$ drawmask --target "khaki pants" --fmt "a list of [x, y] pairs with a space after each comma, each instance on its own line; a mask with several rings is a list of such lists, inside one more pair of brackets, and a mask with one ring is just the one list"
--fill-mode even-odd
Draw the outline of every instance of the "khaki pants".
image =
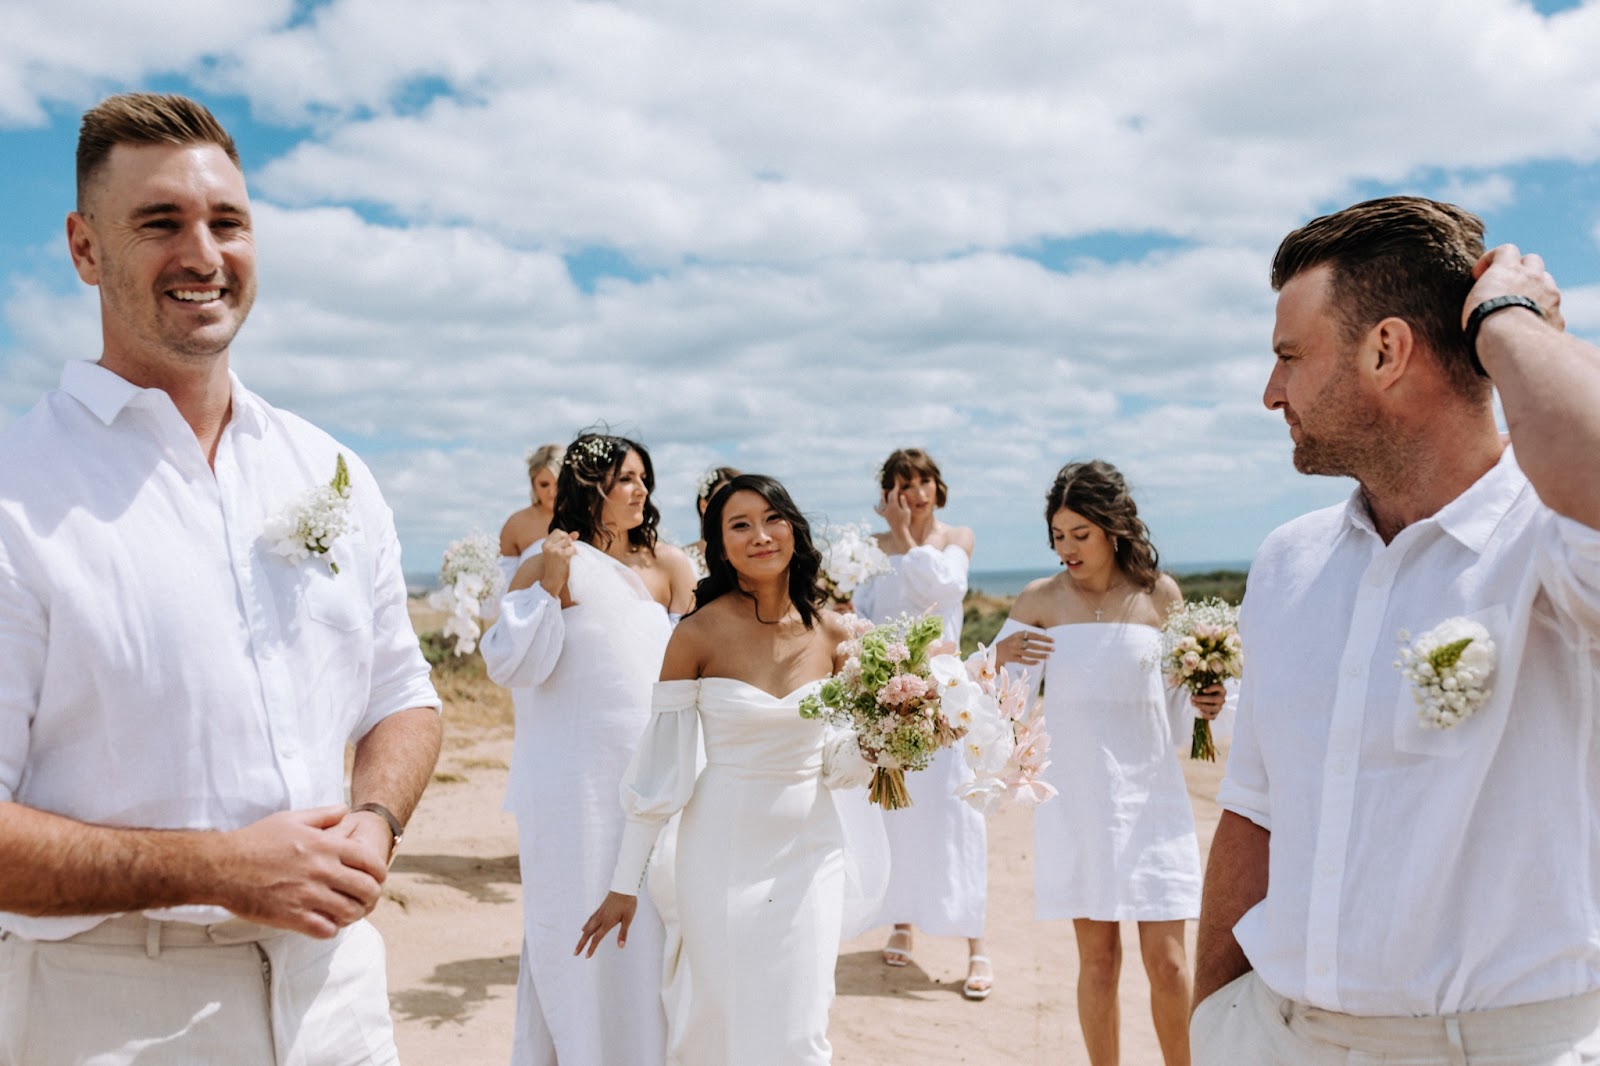
[[1371, 1066], [1378, 1063], [1412, 1066], [1595, 1066], [1600, 1063], [1600, 992], [1561, 1000], [1441, 1017], [1358, 1017], [1313, 1008], [1278, 996], [1251, 971], [1213, 994], [1197, 1007], [1190, 1025], [1193, 1066]]
[[377, 931], [363, 920], [327, 942], [234, 920], [207, 927], [175, 922], [152, 922], [137, 915], [118, 917], [65, 942], [35, 941], [0, 933], [0, 1066], [199, 1066], [389, 1066], [398, 1062], [388, 1009], [383, 946]]

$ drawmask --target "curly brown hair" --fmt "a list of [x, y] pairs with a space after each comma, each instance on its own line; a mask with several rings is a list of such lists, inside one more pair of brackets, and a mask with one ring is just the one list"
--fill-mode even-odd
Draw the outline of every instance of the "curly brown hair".
[[1160, 575], [1159, 557], [1122, 474], [1112, 465], [1101, 459], [1070, 463], [1062, 467], [1048, 493], [1044, 515], [1049, 536], [1049, 523], [1059, 511], [1066, 509], [1084, 517], [1115, 540], [1114, 557], [1116, 566], [1132, 581], [1147, 592], [1153, 590]]

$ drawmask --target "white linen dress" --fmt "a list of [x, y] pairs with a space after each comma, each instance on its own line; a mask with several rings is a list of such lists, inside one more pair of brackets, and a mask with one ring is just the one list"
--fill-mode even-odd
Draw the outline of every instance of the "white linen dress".
[[1043, 629], [1007, 619], [995, 642], [1019, 631], [1045, 633], [1054, 639], [1054, 651], [1042, 666], [1046, 721], [1052, 740], [1044, 779], [1058, 789], [1058, 798], [1035, 809], [1035, 918], [1042, 919], [1086, 918], [1107, 921], [1167, 921], [1199, 917], [1201, 874], [1192, 809], [1178, 757], [1178, 741], [1186, 755], [1194, 715], [1185, 689], [1168, 689], [1159, 671], [1160, 633], [1152, 626], [1129, 623], [1076, 623]]
[[[839, 938], [849, 885], [875, 883], [869, 868], [887, 861], [867, 843], [845, 838], [829, 789], [865, 786], [872, 776], [850, 733], [798, 715], [798, 703], [818, 682], [780, 698], [736, 679], [714, 678], [660, 682], [655, 687], [654, 714], [620, 794], [628, 821], [611, 888], [635, 894], [656, 831], [681, 808], [675, 869], [682, 949], [692, 979], [681, 1032], [673, 1034], [672, 1062], [688, 1066], [810, 1066], [831, 1061], [826, 1035]], [[702, 729], [706, 768], [694, 774]]]
[[633, 571], [590, 545], [578, 544], [567, 587], [575, 605], [565, 609], [539, 585], [505, 595], [499, 618], [483, 637], [482, 652], [492, 680], [512, 688], [516, 725], [506, 804], [517, 816], [525, 927], [512, 1064], [520, 1066], [610, 1066], [619, 1062], [649, 1066], [665, 1062], [666, 1026], [662, 1000], [664, 933], [648, 898], [642, 899], [625, 952], [608, 941], [589, 960], [572, 956], [583, 923], [605, 895], [623, 824], [615, 797], [648, 716], [649, 701], [670, 633], [669, 617]]
[[[983, 936], [987, 893], [987, 836], [984, 816], [954, 793], [972, 774], [955, 746], [940, 750], [926, 770], [905, 774], [912, 807], [888, 812], [872, 805], [869, 810], [880, 813], [889, 842], [891, 861], [890, 881], [884, 904], [873, 924], [908, 923], [932, 935], [974, 938]], [[921, 545], [902, 555], [889, 556], [893, 571], [873, 578], [858, 589], [853, 600], [858, 613], [878, 624], [903, 615], [935, 614], [943, 620], [943, 637], [959, 643], [970, 560], [959, 546], [951, 545], [941, 550]]]

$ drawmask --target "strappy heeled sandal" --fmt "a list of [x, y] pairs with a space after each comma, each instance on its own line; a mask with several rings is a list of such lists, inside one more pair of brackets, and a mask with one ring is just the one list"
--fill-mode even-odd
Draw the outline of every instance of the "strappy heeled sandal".
[[[962, 995], [969, 1000], [980, 1001], [985, 999], [992, 993], [994, 980], [992, 962], [986, 955], [971, 955], [969, 959], [968, 974], [962, 988]], [[981, 963], [989, 972], [985, 974], [973, 974], [974, 965]]]
[[[884, 963], [889, 966], [899, 968], [908, 966], [913, 957], [912, 946], [912, 935], [910, 930], [895, 929], [891, 933], [886, 944], [881, 953]], [[902, 942], [902, 937], [904, 946], [897, 946], [897, 943]]]

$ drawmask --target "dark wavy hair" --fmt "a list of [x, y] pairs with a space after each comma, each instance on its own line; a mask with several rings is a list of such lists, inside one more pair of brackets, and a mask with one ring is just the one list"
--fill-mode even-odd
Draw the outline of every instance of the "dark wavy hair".
[[948, 489], [937, 464], [925, 450], [918, 448], [901, 448], [892, 452], [879, 468], [879, 487], [886, 492], [893, 489], [897, 477], [909, 481], [919, 476], [930, 479], [936, 483], [935, 507], [942, 508], [947, 504]]
[[609, 546], [610, 535], [603, 525], [602, 516], [606, 495], [615, 483], [628, 453], [637, 454], [644, 468], [644, 483], [648, 492], [642, 524], [628, 531], [629, 544], [634, 547], [655, 550], [660, 514], [653, 501], [655, 482], [652, 462], [645, 446], [631, 439], [599, 432], [583, 432], [569, 445], [561, 462], [551, 529], [568, 532], [581, 541], [604, 550]]
[[1047, 495], [1045, 517], [1049, 537], [1049, 524], [1059, 510], [1068, 509], [1082, 516], [1115, 539], [1114, 557], [1116, 565], [1137, 585], [1148, 592], [1153, 589], [1160, 575], [1159, 557], [1122, 474], [1113, 465], [1101, 460], [1070, 463], [1062, 467]]
[[782, 484], [773, 478], [757, 474], [740, 474], [719, 488], [712, 496], [702, 520], [702, 531], [708, 575], [698, 583], [695, 596], [697, 611], [725, 593], [746, 594], [739, 583], [739, 576], [726, 556], [722, 526], [723, 513], [729, 500], [738, 491], [751, 491], [759, 495], [790, 524], [795, 546], [788, 570], [789, 595], [806, 628], [811, 629], [819, 616], [825, 597], [818, 583], [823, 558], [812, 538], [810, 525]]

